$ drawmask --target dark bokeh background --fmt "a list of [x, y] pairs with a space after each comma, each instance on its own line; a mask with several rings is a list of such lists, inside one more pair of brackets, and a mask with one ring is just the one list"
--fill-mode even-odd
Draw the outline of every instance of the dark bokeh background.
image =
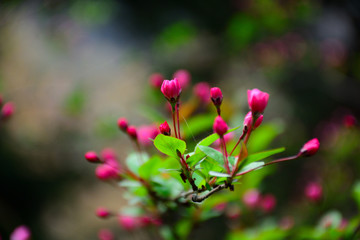
[[[91, 1], [80, 0], [64, 1], [16, 1], [4, 0], [0, 4], [0, 91], [5, 98], [14, 102], [18, 108], [14, 117], [0, 128], [0, 235], [7, 236], [17, 225], [26, 224], [31, 228], [35, 239], [94, 239], [100, 227], [117, 225], [96, 219], [93, 213], [96, 206], [105, 205], [116, 209], [125, 204], [121, 192], [95, 181], [92, 167], [84, 162], [83, 153], [91, 148], [99, 152], [105, 146], [114, 147], [122, 158], [130, 145], [116, 129], [116, 117], [125, 116], [137, 124], [149, 123], [142, 112], [148, 89], [148, 78], [152, 72], [162, 72], [167, 79], [178, 69], [190, 70], [193, 82], [205, 81], [221, 87], [238, 112], [246, 112], [246, 89], [256, 87], [270, 93], [271, 99], [264, 120], [280, 118], [285, 124], [284, 134], [277, 139], [276, 146], [285, 145], [289, 152], [295, 152], [308, 138], [319, 137], [324, 147], [319, 157], [312, 162], [293, 162], [279, 168], [277, 174], [269, 177], [263, 187], [277, 196], [280, 204], [293, 204], [287, 200], [299, 197], [302, 179], [322, 180], [331, 174], [337, 184], [328, 187], [329, 194], [338, 190], [339, 184], [345, 192], [359, 176], [357, 172], [360, 166], [352, 161], [359, 160], [353, 152], [337, 155], [332, 153], [338, 142], [333, 137], [346, 114], [360, 115], [360, 48], [359, 44], [360, 2], [356, 0], [336, 1], [239, 1], [193, 1], [117, 1], [113, 0]], [[335, 206], [349, 214], [354, 207], [352, 203], [335, 199], [323, 206], [324, 210]], [[346, 171], [333, 173], [332, 167]], [[330, 159], [332, 164], [318, 167]]]

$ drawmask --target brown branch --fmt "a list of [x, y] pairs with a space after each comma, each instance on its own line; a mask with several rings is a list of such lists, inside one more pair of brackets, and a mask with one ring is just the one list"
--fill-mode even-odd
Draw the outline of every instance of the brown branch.
[[227, 185], [225, 184], [221, 184], [223, 185], [219, 185], [207, 193], [207, 194], [200, 196], [196, 194], [195, 193], [192, 197], [192, 201], [195, 202], [201, 202], [203, 201], [209, 197], [213, 194], [227, 187]]

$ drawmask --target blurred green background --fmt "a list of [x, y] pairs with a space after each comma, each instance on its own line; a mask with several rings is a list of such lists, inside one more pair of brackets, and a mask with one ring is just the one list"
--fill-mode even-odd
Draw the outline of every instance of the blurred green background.
[[[226, 99], [239, 115], [237, 125], [242, 123], [241, 117], [247, 110], [246, 89], [257, 88], [270, 93], [270, 101], [263, 122], [280, 121], [283, 127], [282, 134], [274, 141], [275, 146], [286, 146], [288, 153], [296, 152], [309, 138], [318, 137], [322, 148], [317, 156], [309, 160], [291, 162], [280, 166], [259, 186], [277, 197], [278, 205], [274, 215], [291, 214], [301, 217], [301, 211], [311, 212], [302, 222], [314, 226], [321, 215], [334, 208], [350, 219], [358, 211], [351, 197], [351, 190], [356, 180], [360, 179], [360, 161], [359, 152], [360, 134], [358, 126], [347, 128], [342, 121], [347, 114], [360, 117], [360, 27], [360, 2], [356, 0], [332, 1], [290, 0], [286, 1], [258, 0], [205, 1], [197, 0], [148, 1], [130, 0], [12, 1], [0, 1], [0, 94], [16, 104], [16, 112], [12, 119], [0, 127], [0, 235], [6, 238], [17, 225], [26, 224], [32, 229], [34, 239], [96, 239], [97, 230], [102, 227], [109, 227], [122, 234], [122, 239], [148, 239], [143, 232], [126, 234], [117, 229], [116, 221], [101, 221], [94, 216], [95, 206], [102, 205], [115, 209], [126, 205], [121, 191], [96, 181], [93, 168], [83, 160], [83, 153], [92, 149], [98, 151], [105, 147], [112, 147], [124, 158], [131, 145], [117, 129], [115, 120], [123, 115], [136, 124], [147, 124], [151, 121], [143, 115], [149, 93], [148, 77], [154, 72], [161, 72], [168, 80], [177, 69], [187, 69], [191, 74], [193, 83], [204, 81], [222, 88]], [[325, 200], [319, 205], [312, 206], [302, 202], [304, 184], [311, 181], [322, 182]]]

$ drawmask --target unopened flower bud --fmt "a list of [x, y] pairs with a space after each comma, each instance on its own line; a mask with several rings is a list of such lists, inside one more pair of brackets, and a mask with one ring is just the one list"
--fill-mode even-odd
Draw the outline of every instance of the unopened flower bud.
[[135, 126], [129, 126], [127, 129], [127, 133], [132, 139], [136, 140], [137, 138], [137, 131]]
[[269, 194], [266, 194], [268, 195], [264, 195], [261, 199], [260, 204], [261, 209], [266, 213], [268, 213], [270, 212], [275, 208], [276, 204], [276, 199], [273, 195]]
[[258, 89], [254, 89], [252, 90], [248, 90], [247, 92], [248, 98], [248, 102], [250, 110], [255, 113], [263, 113], [268, 103], [269, 98], [269, 94], [265, 92], [263, 92]]
[[220, 136], [222, 136], [227, 132], [228, 128], [228, 127], [226, 123], [221, 117], [222, 116], [217, 116], [215, 119], [213, 126], [213, 128], [214, 132], [218, 134]]
[[[249, 130], [251, 128], [252, 120], [252, 113], [250, 110], [246, 115], [244, 119], [244, 121], [243, 125], [248, 127]], [[257, 119], [254, 125], [254, 129], [256, 128], [262, 123], [263, 119], [263, 115], [261, 114]]]
[[7, 104], [6, 102], [2, 108], [1, 112], [1, 116], [5, 119], [6, 119], [12, 116], [15, 110], [15, 105], [11, 102], [7, 102]]
[[180, 86], [183, 89], [187, 88], [191, 81], [191, 75], [187, 70], [181, 69], [175, 72], [173, 76], [174, 78], [178, 79]]
[[180, 95], [182, 89], [177, 78], [172, 79], [174, 80], [164, 80], [161, 86], [161, 91], [164, 95], [167, 100], [171, 103], [175, 103], [178, 99]]
[[315, 138], [304, 144], [305, 145], [301, 148], [300, 152], [301, 156], [311, 156], [315, 154], [318, 151], [320, 144], [317, 138]]
[[96, 210], [96, 215], [100, 218], [106, 218], [110, 216], [111, 215], [110, 213], [106, 208], [102, 207], [98, 207]]
[[322, 187], [319, 183], [313, 182], [307, 185], [305, 189], [305, 195], [309, 200], [313, 202], [317, 202], [321, 200], [322, 196]]
[[118, 126], [122, 131], [126, 132], [126, 131], [128, 127], [128, 122], [126, 118], [119, 118], [117, 124], [118, 122]]
[[23, 225], [18, 227], [11, 233], [10, 240], [30, 240], [31, 236], [31, 233], [28, 227]]
[[121, 215], [123, 216], [119, 216], [119, 218], [118, 218], [120, 226], [121, 226], [126, 230], [130, 231], [134, 229], [138, 226], [138, 222], [136, 218], [136, 217], [131, 216], [127, 216]]
[[100, 162], [100, 160], [96, 152], [92, 151], [88, 151], [90, 152], [85, 153], [85, 159], [92, 163], [96, 163]]
[[210, 91], [210, 95], [211, 99], [215, 106], [217, 106], [217, 107], [221, 105], [223, 99], [223, 95], [221, 89], [217, 87], [212, 87]]
[[171, 134], [171, 129], [166, 120], [164, 123], [160, 124], [159, 129], [161, 133], [167, 136], [170, 136]]
[[163, 75], [159, 73], [155, 73], [151, 75], [149, 79], [150, 81], [150, 85], [154, 88], [160, 88], [164, 79]]
[[119, 178], [119, 170], [112, 166], [107, 164], [102, 164], [96, 167], [95, 173], [98, 179], [103, 180], [115, 179]]
[[115, 239], [114, 235], [110, 230], [106, 229], [102, 229], [98, 232], [98, 236], [99, 240], [113, 240]]
[[195, 96], [199, 99], [201, 103], [208, 104], [210, 100], [210, 87], [208, 83], [204, 82], [200, 82], [195, 85], [193, 89]]

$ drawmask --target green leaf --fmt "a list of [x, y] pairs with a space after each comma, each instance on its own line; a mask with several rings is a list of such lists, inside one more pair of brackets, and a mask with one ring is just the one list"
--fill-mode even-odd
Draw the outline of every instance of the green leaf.
[[243, 174], [241, 173], [249, 172], [253, 170], [257, 169], [263, 166], [265, 163], [261, 161], [262, 162], [253, 162], [247, 165], [238, 172], [238, 174]]
[[206, 146], [199, 146], [199, 149], [205, 154], [212, 159], [216, 161], [216, 163], [223, 167], [224, 164], [223, 155], [222, 153], [218, 151], [213, 148]]
[[269, 145], [274, 139], [276, 137], [283, 132], [284, 128], [284, 124], [280, 121], [274, 121], [274, 122], [263, 124], [254, 131], [252, 133], [249, 141], [247, 147], [249, 152], [258, 152], [263, 150], [267, 148]]
[[354, 186], [353, 189], [353, 196], [357, 204], [359, 209], [360, 209], [360, 181], [357, 181]]
[[[218, 138], [219, 140], [219, 135], [215, 133], [212, 134], [202, 140], [196, 145], [195, 150], [196, 153], [200, 151], [199, 147], [202, 146], [208, 146], [215, 142]], [[239, 127], [236, 127], [227, 131], [225, 134], [232, 132], [240, 128], [242, 126], [237, 126]]]
[[200, 161], [206, 157], [206, 154], [202, 153], [204, 152], [199, 151], [199, 152], [194, 154], [189, 157], [186, 161], [190, 167], [193, 167], [194, 166]]
[[164, 134], [160, 134], [155, 138], [154, 143], [155, 147], [161, 152], [169, 156], [171, 156], [177, 158], [178, 158], [178, 155], [176, 150], [180, 151], [181, 154], [185, 154], [184, 153], [186, 149], [186, 143], [182, 140], [173, 137], [162, 135]]
[[137, 174], [139, 174], [139, 169], [148, 159], [148, 155], [145, 153], [140, 154], [138, 153], [130, 153], [126, 159], [126, 164], [130, 170]]
[[220, 177], [231, 177], [231, 175], [226, 173], [222, 173], [214, 171], [210, 171], [209, 174], [213, 176]]
[[152, 176], [157, 174], [159, 171], [159, 165], [160, 165], [162, 160], [159, 156], [155, 155], [149, 159], [146, 163], [142, 164], [139, 168], [139, 173], [140, 177], [145, 178], [143, 179], [148, 179]]
[[119, 186], [124, 187], [140, 187], [141, 185], [141, 183], [137, 181], [129, 180], [123, 180], [119, 182]]
[[280, 147], [282, 148], [278, 148], [270, 150], [257, 153], [249, 155], [244, 161], [246, 161], [247, 164], [264, 159], [275, 154], [280, 153], [286, 150], [285, 149], [284, 147]]

